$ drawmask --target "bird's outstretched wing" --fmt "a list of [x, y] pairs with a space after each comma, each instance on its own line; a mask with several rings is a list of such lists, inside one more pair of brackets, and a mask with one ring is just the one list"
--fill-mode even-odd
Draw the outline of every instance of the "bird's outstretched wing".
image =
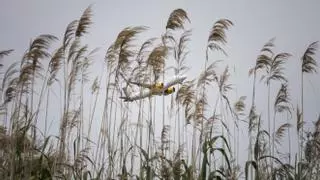
[[129, 82], [129, 83], [134, 84], [141, 87], [150, 89], [151, 87], [152, 89], [152, 85], [151, 84], [141, 83], [130, 81]]
[[131, 95], [129, 95], [124, 89], [126, 97], [125, 95], [123, 98], [123, 96], [119, 98], [124, 99], [125, 102], [130, 102], [141, 99], [148, 97], [150, 97], [152, 95], [152, 91], [148, 90], [150, 89], [146, 89], [144, 90], [143, 90], [139, 92], [135, 93]]
[[187, 77], [184, 75], [176, 75], [178, 76], [174, 76], [167, 81], [164, 85], [163, 87], [163, 91], [174, 85], [178, 84], [182, 84], [182, 83]]

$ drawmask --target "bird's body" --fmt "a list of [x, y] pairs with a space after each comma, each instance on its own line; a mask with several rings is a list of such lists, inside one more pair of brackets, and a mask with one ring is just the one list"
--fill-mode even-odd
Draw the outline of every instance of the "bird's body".
[[160, 82], [153, 84], [148, 84], [133, 82], [129, 82], [131, 83], [147, 89], [145, 89], [130, 95], [126, 90], [125, 88], [123, 89], [126, 96], [127, 97], [119, 97], [125, 101], [132, 101], [145, 98], [154, 95], [168, 95], [173, 93], [174, 91], [175, 93], [175, 88], [172, 86], [176, 84], [181, 84], [186, 78], [186, 76], [182, 75], [178, 75], [180, 76], [175, 76], [168, 80], [168, 82], [164, 84], [165, 83]]
[[158, 82], [154, 84], [148, 84], [144, 83], [132, 82], [132, 81], [129, 83], [145, 88], [150, 89], [150, 92], [154, 95], [156, 95], [162, 92], [164, 86], [163, 82]]
[[159, 83], [155, 83], [155, 84], [151, 86], [150, 91], [151, 89], [152, 94], [161, 94], [163, 90], [164, 84], [161, 82], [157, 82]]

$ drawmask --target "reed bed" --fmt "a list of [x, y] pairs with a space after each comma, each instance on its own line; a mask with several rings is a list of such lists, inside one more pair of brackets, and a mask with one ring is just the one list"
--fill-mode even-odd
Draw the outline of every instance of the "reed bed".
[[[186, 179], [224, 179], [228, 180], [245, 179], [272, 179], [311, 180], [320, 178], [320, 119], [310, 120], [315, 122], [313, 131], [306, 132], [304, 114], [304, 80], [306, 75], [316, 76], [318, 67], [315, 57], [319, 42], [311, 42], [301, 57], [293, 57], [290, 53], [278, 51], [274, 37], [262, 45], [260, 54], [254, 56], [248, 78], [252, 79], [252, 94], [235, 97], [231, 80], [233, 74], [225, 60], [213, 60], [213, 53], [226, 58], [228, 53], [225, 49], [229, 29], [235, 26], [230, 19], [218, 19], [208, 30], [208, 38], [203, 61], [203, 67], [196, 76], [189, 77], [183, 84], [176, 85], [176, 92], [168, 96], [152, 97], [132, 102], [124, 102], [118, 97], [123, 96], [122, 88], [127, 87], [131, 92], [143, 89], [128, 83], [129, 79], [137, 82], [152, 83], [163, 81], [172, 75], [187, 74], [190, 67], [188, 46], [192, 38], [192, 30], [185, 28], [193, 25], [184, 9], [176, 9], [169, 14], [162, 36], [143, 39], [143, 34], [150, 28], [145, 26], [128, 27], [119, 32], [110, 47], [97, 49], [85, 43], [85, 34], [90, 33], [93, 11], [90, 5], [76, 20], [71, 20], [59, 38], [49, 34], [43, 34], [34, 38], [20, 60], [2, 69], [0, 138], [1, 142], [0, 175], [2, 179], [97, 179]], [[296, 78], [301, 79], [301, 104], [291, 103], [290, 84], [284, 71], [287, 63], [296, 63], [301, 69]], [[240, 149], [240, 132], [245, 132], [249, 138], [246, 150]], [[96, 61], [104, 61], [103, 74], [95, 74], [92, 65]], [[0, 50], [0, 61], [5, 61], [14, 50]], [[262, 112], [257, 111], [257, 100], [267, 103], [267, 109]], [[105, 59], [95, 59], [96, 51], [105, 51]], [[242, 164], [238, 158], [244, 154], [248, 154], [246, 162]], [[258, 94], [261, 87], [267, 88], [267, 95]], [[51, 134], [53, 126], [58, 135]], [[286, 147], [281, 147], [284, 142], [290, 144]], [[257, 94], [263, 97], [258, 99]]]

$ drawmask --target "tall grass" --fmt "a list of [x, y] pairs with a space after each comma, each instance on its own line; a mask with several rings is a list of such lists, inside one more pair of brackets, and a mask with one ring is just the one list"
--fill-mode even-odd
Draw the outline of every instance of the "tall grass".
[[[225, 49], [228, 31], [234, 24], [230, 19], [217, 19], [208, 30], [209, 34], [206, 48], [203, 55], [203, 69], [195, 76], [176, 86], [176, 92], [168, 96], [162, 96], [162, 104], [157, 96], [128, 103], [121, 100], [124, 86], [130, 92], [144, 90], [128, 82], [153, 83], [166, 80], [171, 75], [187, 73], [191, 65], [188, 61], [188, 46], [192, 38], [192, 30], [185, 27], [193, 24], [184, 9], [175, 9], [168, 17], [163, 36], [144, 39], [142, 34], [150, 28], [143, 26], [128, 27], [123, 29], [105, 51], [105, 58], [101, 60], [94, 56], [98, 49], [83, 43], [92, 23], [93, 10], [90, 5], [77, 19], [70, 22], [62, 34], [61, 43], [58, 37], [47, 34], [38, 35], [27, 48], [20, 61], [14, 62], [4, 70], [2, 61], [0, 67], [2, 72], [1, 101], [0, 151], [1, 155], [0, 173], [1, 179], [160, 179], [225, 179], [232, 180], [244, 178], [249, 179], [317, 179], [320, 174], [320, 119], [315, 120], [313, 132], [305, 132], [304, 123], [304, 75], [317, 72], [316, 52], [318, 47], [316, 42], [311, 43], [301, 57], [301, 105], [295, 108], [291, 101], [290, 84], [285, 73], [285, 63], [297, 63], [290, 53], [284, 52], [276, 53], [275, 39], [268, 40], [262, 47], [254, 66], [249, 72], [253, 75], [252, 96], [241, 96], [236, 99], [231, 99], [234, 87], [229, 79], [232, 75], [225, 60], [212, 59], [212, 54], [220, 53], [224, 58], [229, 54]], [[240, 147], [240, 131], [247, 131], [249, 138], [247, 161], [243, 164], [238, 160], [244, 151]], [[265, 81], [267, 88], [265, 99], [255, 97], [259, 94], [257, 78]], [[103, 74], [94, 74], [91, 66], [95, 61], [104, 61]], [[14, 50], [0, 50], [0, 61], [6, 60]], [[297, 133], [297, 154], [291, 149], [292, 133]], [[257, 112], [257, 100], [267, 103], [267, 111]], [[59, 124], [58, 135], [53, 135], [50, 129], [52, 121]], [[289, 146], [284, 153], [281, 147], [284, 141], [288, 141]], [[251, 106], [246, 105], [246, 100], [252, 98]], [[285, 124], [280, 120], [286, 115]], [[294, 126], [297, 131], [291, 131]], [[167, 60], [174, 59], [173, 63]]]

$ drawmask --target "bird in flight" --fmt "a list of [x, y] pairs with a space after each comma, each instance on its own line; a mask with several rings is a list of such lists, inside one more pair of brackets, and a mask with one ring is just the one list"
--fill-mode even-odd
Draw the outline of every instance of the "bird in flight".
[[182, 84], [183, 82], [187, 77], [184, 75], [178, 75], [171, 78], [165, 83], [160, 82], [153, 84], [146, 84], [134, 82], [128, 82], [139, 86], [146, 88], [138, 92], [131, 94], [130, 95], [124, 87], [123, 89], [125, 96], [122, 96], [119, 98], [124, 99], [125, 102], [131, 102], [137, 100], [142, 99], [153, 96], [154, 95], [168, 95], [173, 93], [174, 91], [175, 93], [175, 89], [173, 86], [177, 84]]

